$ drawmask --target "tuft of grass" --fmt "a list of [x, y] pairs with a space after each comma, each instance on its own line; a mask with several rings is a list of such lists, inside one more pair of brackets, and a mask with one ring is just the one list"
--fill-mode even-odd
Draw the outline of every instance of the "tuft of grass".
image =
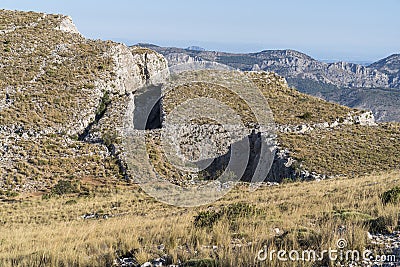
[[67, 201], [66, 200], [65, 205], [72, 205], [77, 204], [77, 201], [75, 199], [71, 199]]
[[245, 202], [240, 202], [236, 203], [233, 203], [226, 206], [219, 210], [214, 210], [200, 211], [194, 218], [194, 227], [211, 227], [223, 217], [227, 218], [229, 221], [233, 222], [240, 218], [249, 218], [249, 217], [262, 214], [262, 211], [259, 211], [255, 206]]

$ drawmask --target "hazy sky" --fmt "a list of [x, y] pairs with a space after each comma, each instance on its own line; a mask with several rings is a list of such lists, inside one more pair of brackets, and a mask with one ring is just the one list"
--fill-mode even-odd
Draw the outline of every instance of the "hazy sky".
[[233, 52], [253, 52], [268, 49], [285, 49], [290, 48], [304, 52], [317, 59], [332, 59], [354, 61], [362, 60], [373, 61], [395, 53], [400, 53], [400, 0], [302, 0], [242, 0], [238, 1], [208, 0], [195, 1], [189, 0], [115, 0], [111, 1], [79, 0], [1, 0], [0, 8], [39, 11], [50, 13], [60, 13], [72, 16], [75, 23], [82, 34], [89, 38], [117, 40], [132, 44], [139, 42], [149, 42], [161, 45], [184, 47], [198, 45], [210, 50], [217, 50]]

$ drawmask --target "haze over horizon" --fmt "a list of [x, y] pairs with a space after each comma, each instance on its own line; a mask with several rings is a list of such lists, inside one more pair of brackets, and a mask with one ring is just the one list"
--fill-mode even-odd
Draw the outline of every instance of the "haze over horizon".
[[397, 14], [400, 9], [400, 1], [395, 0], [377, 1], [366, 1], [356, 0], [352, 1], [340, 0], [332, 2], [312, 0], [306, 1], [285, 0], [281, 1], [272, 1], [250, 0], [245, 2], [239, 1], [217, 1], [205, 0], [201, 2], [193, 2], [176, 0], [164, 1], [139, 1], [133, 0], [99, 1], [89, 0], [82, 2], [75, 0], [45, 1], [39, 2], [27, 0], [2, 0], [0, 8], [63, 14], [70, 15], [81, 33], [88, 38], [119, 41], [130, 45], [141, 42], [151, 43], [162, 46], [188, 47], [193, 45], [200, 46], [208, 50], [243, 53], [274, 49], [294, 49], [320, 60], [340, 60], [354, 62], [364, 61], [373, 62], [395, 53], [400, 53], [400, 19]]

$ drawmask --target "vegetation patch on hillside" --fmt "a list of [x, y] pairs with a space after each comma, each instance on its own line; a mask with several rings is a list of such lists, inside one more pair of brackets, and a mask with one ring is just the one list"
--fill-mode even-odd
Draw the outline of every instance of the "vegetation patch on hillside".
[[343, 175], [353, 177], [361, 174], [398, 169], [400, 164], [400, 124], [394, 123], [380, 124], [375, 127], [355, 125], [342, 126], [336, 129], [315, 130], [308, 133], [301, 134], [291, 133], [279, 133], [279, 139], [282, 146], [287, 148], [292, 152], [291, 155], [303, 164], [306, 169], [322, 174], [333, 175]]
[[[324, 100], [301, 93], [295, 89], [289, 87], [284, 79], [274, 73], [260, 72], [249, 72], [248, 75], [254, 83], [261, 91], [267, 100], [270, 108], [274, 115], [274, 119], [277, 124], [286, 125], [295, 125], [307, 123], [315, 123], [332, 122], [340, 118], [344, 118], [348, 115], [350, 111], [357, 111], [338, 104], [328, 102]], [[308, 114], [308, 116], [304, 118], [304, 114]]]

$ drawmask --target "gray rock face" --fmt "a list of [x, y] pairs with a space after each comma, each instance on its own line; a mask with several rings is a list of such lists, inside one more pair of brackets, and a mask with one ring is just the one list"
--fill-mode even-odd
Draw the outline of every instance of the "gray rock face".
[[[273, 71], [287, 78], [308, 79], [334, 85], [340, 87], [389, 87], [389, 77], [385, 74], [378, 71], [369, 69], [363, 66], [355, 64], [342, 62], [334, 63], [329, 64], [315, 60], [308, 56], [299, 52], [290, 50], [285, 50], [281, 51], [277, 50], [271, 51], [264, 51], [253, 55], [260, 61], [255, 67], [264, 70]], [[254, 67], [250, 70], [256, 70]]]
[[360, 112], [350, 112], [345, 119], [337, 119], [331, 122], [326, 122], [314, 124], [289, 125], [278, 125], [277, 127], [280, 133], [291, 133], [302, 134], [316, 130], [321, 129], [329, 129], [327, 128], [333, 129], [343, 125], [353, 125], [372, 126], [376, 126], [377, 124], [375, 120], [374, 114], [370, 111], [364, 111]]
[[172, 65], [184, 64], [188, 63], [199, 62], [204, 61], [199, 57], [195, 56], [191, 56], [184, 53], [172, 53], [165, 56], [165, 57], [171, 66]]
[[373, 69], [386, 74], [389, 76], [390, 80], [390, 84], [391, 84], [396, 88], [400, 88], [400, 54], [395, 54], [388, 57], [374, 63], [368, 66], [369, 69]]
[[325, 83], [331, 83], [337, 86], [350, 88], [353, 87], [393, 87], [394, 85], [390, 83], [390, 79], [388, 75], [379, 71], [371, 69], [367, 67], [356, 64], [343, 62], [338, 62], [336, 63], [328, 64], [326, 71], [327, 72]]
[[150, 83], [155, 84], [159, 83], [166, 79], [169, 75], [168, 67], [166, 59], [161, 55], [154, 51], [149, 49], [145, 49], [141, 47], [134, 46], [129, 48], [131, 52], [133, 57], [134, 65], [135, 66], [139, 67], [141, 75], [142, 82]]
[[60, 23], [57, 29], [61, 30], [62, 31], [70, 33], [79, 34], [80, 36], [80, 33], [73, 22], [71, 17], [67, 16], [65, 16], [60, 22]]
[[110, 53], [115, 63], [114, 71], [115, 71], [117, 79], [114, 83], [114, 87], [108, 89], [112, 92], [122, 95], [126, 94], [131, 93], [145, 84], [146, 80], [143, 78], [141, 66], [137, 64], [139, 60], [133, 56], [129, 48], [124, 45], [120, 44], [115, 46], [111, 49]]
[[[117, 79], [112, 81], [102, 83], [99, 85], [103, 88], [103, 92], [109, 92], [113, 94], [111, 101], [104, 114], [87, 132], [83, 139], [89, 142], [104, 142], [104, 138], [109, 135], [114, 135], [121, 136], [123, 127], [130, 126], [123, 123], [131, 123], [133, 128], [133, 120], [125, 120], [125, 114], [134, 114], [135, 106], [135, 95], [140, 88], [147, 84], [156, 84], [169, 76], [169, 72], [167, 62], [163, 56], [151, 50], [138, 47], [129, 48], [121, 44], [113, 46], [112, 53], [116, 63], [113, 71], [117, 74]], [[114, 148], [114, 153], [118, 153], [118, 146]]]

